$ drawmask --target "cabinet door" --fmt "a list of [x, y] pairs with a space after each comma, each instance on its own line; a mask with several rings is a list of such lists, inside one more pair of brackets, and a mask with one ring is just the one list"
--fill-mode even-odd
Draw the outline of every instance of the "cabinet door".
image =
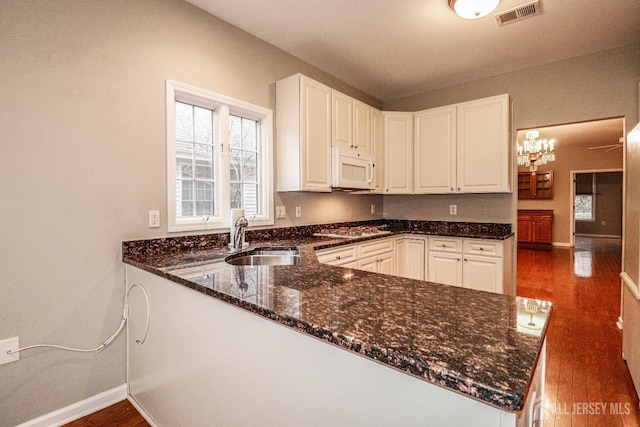
[[406, 248], [403, 277], [419, 280], [425, 280], [425, 240], [418, 238], [406, 238], [405, 241]]
[[[308, 191], [331, 191], [331, 89], [306, 77], [301, 80], [302, 106], [301, 118], [302, 122], [302, 151], [300, 160], [302, 175], [301, 179], [302, 183], [301, 190]], [[278, 164], [278, 169], [283, 168], [282, 164]]]
[[353, 148], [353, 98], [334, 90], [332, 92], [332, 146], [340, 146], [349, 148]]
[[429, 251], [428, 272], [428, 277], [430, 282], [440, 283], [457, 286], [462, 286], [462, 255], [458, 253], [450, 253]]
[[406, 247], [405, 243], [406, 237], [397, 237], [394, 242], [395, 266], [395, 275], [402, 277], [405, 277], [405, 257]]
[[518, 215], [518, 227], [517, 231], [518, 235], [518, 242], [531, 242], [533, 237], [532, 234], [532, 227], [533, 223], [530, 216], [524, 216]]
[[276, 149], [276, 177], [277, 191], [304, 191], [331, 192], [331, 89], [320, 83], [301, 75], [297, 74], [276, 82], [276, 134], [277, 138]]
[[384, 181], [383, 179], [384, 173], [384, 147], [383, 143], [384, 139], [383, 126], [383, 117], [382, 112], [373, 108], [371, 110], [371, 151], [374, 156], [374, 178], [375, 188], [372, 193], [378, 194], [382, 194]]
[[501, 293], [503, 288], [502, 279], [503, 270], [502, 265], [502, 258], [471, 255], [464, 255], [463, 270], [463, 287], [473, 289], [497, 293]]
[[371, 118], [372, 108], [368, 105], [360, 101], [353, 99], [353, 124], [354, 128], [353, 143], [353, 148], [360, 152], [368, 153], [372, 153], [372, 137]]
[[456, 168], [456, 106], [448, 106], [415, 113], [414, 158], [414, 192], [422, 194], [431, 193], [448, 193], [455, 192]]
[[377, 256], [371, 256], [373, 257], [369, 257], [358, 260], [358, 269], [370, 272], [378, 272], [378, 260]]
[[481, 193], [488, 192], [497, 193], [510, 191], [510, 177], [511, 163], [509, 137], [510, 126], [509, 119], [509, 101], [507, 94], [463, 103], [457, 105], [457, 191], [471, 193]]
[[534, 215], [533, 220], [532, 241], [535, 242], [549, 243], [552, 242], [552, 233], [551, 220], [543, 216], [535, 217]]
[[385, 151], [384, 170], [385, 194], [412, 194], [413, 190], [413, 117], [412, 113], [390, 112], [392, 113], [383, 113], [384, 119], [384, 138]]
[[395, 258], [393, 252], [389, 252], [378, 256], [378, 260], [377, 273], [391, 275], [395, 274]]

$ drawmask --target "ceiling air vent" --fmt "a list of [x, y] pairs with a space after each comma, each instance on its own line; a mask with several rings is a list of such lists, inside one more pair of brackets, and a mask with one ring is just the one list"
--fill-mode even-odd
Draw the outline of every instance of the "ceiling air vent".
[[541, 13], [540, 3], [539, 0], [536, 0], [529, 3], [507, 10], [495, 15], [495, 17], [499, 25], [503, 25], [527, 18]]

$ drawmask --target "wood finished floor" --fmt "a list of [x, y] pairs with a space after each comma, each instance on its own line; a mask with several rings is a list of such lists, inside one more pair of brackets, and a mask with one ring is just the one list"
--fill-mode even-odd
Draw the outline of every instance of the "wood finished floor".
[[[616, 325], [620, 310], [621, 241], [617, 239], [593, 238], [577, 238], [575, 249], [555, 248], [551, 251], [518, 250], [518, 295], [553, 301], [554, 309], [548, 330], [547, 343], [547, 374], [545, 384], [545, 427], [640, 426], [640, 415], [638, 409], [638, 398], [621, 355], [621, 332]], [[66, 425], [71, 427], [90, 426], [115, 426], [136, 427], [149, 425], [129, 402], [125, 401]]]
[[518, 250], [518, 267], [517, 272], [518, 296], [550, 300], [555, 304], [547, 335], [547, 373], [545, 383], [545, 427], [584, 426], [640, 426], [640, 417], [638, 411], [638, 398], [621, 355], [621, 331], [615, 326], [620, 313], [620, 299], [621, 243], [619, 239], [594, 238], [576, 238], [576, 245], [573, 249], [555, 248], [551, 251]]

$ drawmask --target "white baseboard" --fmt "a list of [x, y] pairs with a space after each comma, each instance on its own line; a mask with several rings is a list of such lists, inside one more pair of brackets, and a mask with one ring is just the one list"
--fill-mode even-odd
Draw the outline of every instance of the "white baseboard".
[[129, 395], [127, 399], [131, 404], [141, 415], [150, 425], [152, 427], [158, 427], [156, 423], [153, 420], [146, 412], [137, 402], [133, 397]]
[[126, 399], [128, 393], [127, 384], [122, 385], [111, 389], [78, 402], [21, 424], [16, 427], [57, 427], [76, 420], [82, 417], [100, 410]]
[[572, 247], [571, 243], [563, 242], [552, 242], [552, 246], [555, 247], [566, 248], [570, 248]]
[[596, 234], [576, 233], [575, 236], [578, 237], [583, 237], [602, 238], [622, 239], [622, 235], [614, 235]]

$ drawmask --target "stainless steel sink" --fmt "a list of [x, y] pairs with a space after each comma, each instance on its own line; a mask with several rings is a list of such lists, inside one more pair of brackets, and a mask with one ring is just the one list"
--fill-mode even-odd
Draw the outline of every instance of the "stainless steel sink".
[[300, 259], [299, 250], [294, 247], [263, 247], [254, 249], [248, 252], [244, 252], [228, 256], [225, 260], [228, 264], [235, 265], [244, 265], [248, 266], [265, 265], [295, 265], [300, 263]]

